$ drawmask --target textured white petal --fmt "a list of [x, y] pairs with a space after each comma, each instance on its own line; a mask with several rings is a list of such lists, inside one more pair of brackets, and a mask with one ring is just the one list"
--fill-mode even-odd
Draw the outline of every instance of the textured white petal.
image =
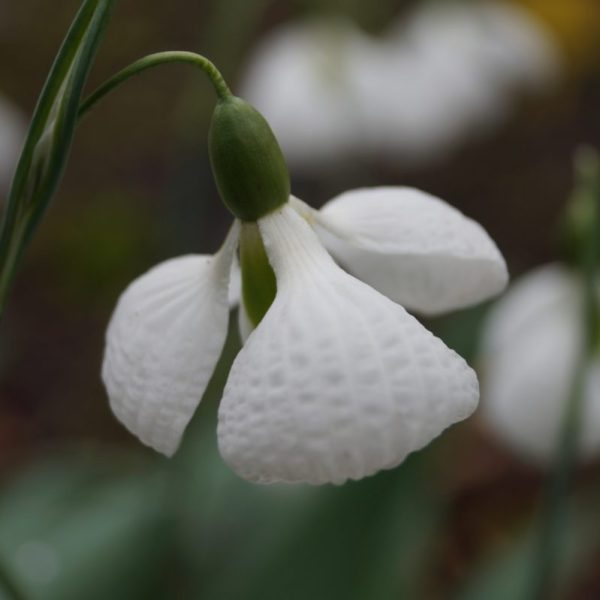
[[119, 420], [144, 443], [167, 455], [172, 455], [178, 447], [182, 434], [200, 401], [218, 360], [226, 337], [229, 311], [228, 288], [232, 257], [237, 243], [239, 228], [236, 221], [224, 245], [215, 256], [189, 255], [163, 262], [134, 281], [121, 296], [108, 328], [102, 375], [109, 396], [111, 408]]
[[277, 481], [320, 483], [357, 479], [399, 464], [409, 453], [426, 445], [447, 427], [471, 414], [478, 401], [478, 379], [462, 358], [448, 348], [402, 308], [339, 268], [331, 259], [306, 221], [288, 205], [258, 221], [267, 252], [277, 277], [277, 296], [272, 306], [249, 338], [232, 366], [219, 411], [218, 443], [225, 461], [243, 478], [264, 483]]
[[505, 262], [496, 245], [481, 226], [438, 198], [412, 188], [392, 187], [380, 187], [353, 190], [342, 194], [329, 202], [318, 212], [312, 213], [324, 243], [337, 259], [356, 276], [407, 308], [426, 314], [436, 314], [474, 304], [499, 293], [509, 280]]
[[[582, 349], [581, 309], [582, 303], [578, 279], [564, 268], [557, 265], [549, 265], [519, 279], [492, 311], [482, 342], [483, 396], [482, 413], [491, 429], [526, 460], [544, 464], [554, 460], [561, 423], [571, 390], [577, 361]], [[579, 454], [582, 459], [600, 452], [600, 359], [596, 358], [590, 366], [585, 387], [582, 427]]]

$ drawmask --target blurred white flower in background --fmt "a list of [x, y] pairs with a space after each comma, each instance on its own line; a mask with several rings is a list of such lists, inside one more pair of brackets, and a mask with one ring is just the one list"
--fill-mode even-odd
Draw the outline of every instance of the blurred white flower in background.
[[[247, 338], [231, 368], [219, 410], [218, 444], [225, 461], [242, 477], [255, 482], [343, 483], [398, 465], [411, 452], [423, 447], [450, 425], [469, 416], [478, 403], [478, 382], [467, 363], [427, 330], [398, 303], [430, 315], [475, 303], [502, 291], [508, 278], [505, 262], [497, 248], [482, 227], [442, 201], [413, 189], [393, 187], [352, 190], [335, 198], [318, 212], [295, 198], [253, 223], [235, 221], [223, 247], [214, 256], [190, 255], [166, 261], [135, 280], [121, 296], [108, 328], [102, 374], [113, 412], [123, 424], [147, 445], [172, 456], [200, 401], [219, 358], [227, 333], [229, 308], [228, 289], [240, 232], [261, 239], [276, 280], [276, 295], [260, 321], [247, 327]], [[364, 283], [337, 266], [326, 249]]]
[[327, 164], [334, 160], [341, 160], [360, 142], [356, 120], [358, 108], [349, 92], [357, 68], [356, 61], [362, 62], [362, 44], [369, 44], [350, 22], [342, 19], [292, 23], [274, 31], [262, 42], [251, 59], [241, 86], [241, 95], [264, 114], [274, 131], [290, 164]]
[[[583, 286], [577, 275], [560, 264], [550, 264], [535, 270], [519, 279], [493, 309], [482, 342], [482, 414], [488, 426], [519, 455], [527, 461], [544, 465], [554, 460], [564, 411], [570, 398], [574, 378], [583, 343], [582, 319], [581, 315]], [[588, 370], [585, 383], [579, 453], [580, 459], [587, 459], [600, 452], [600, 355], [596, 355]]]
[[544, 91], [557, 80], [561, 69], [560, 53], [550, 35], [529, 12], [514, 5], [495, 1], [476, 2], [443, 2], [420, 5], [412, 13], [391, 26], [382, 38], [368, 37], [348, 21], [321, 20], [288, 24], [270, 34], [261, 44], [249, 62], [242, 87], [242, 94], [264, 114], [271, 124], [290, 163], [296, 166], [310, 168], [350, 155], [378, 155], [395, 163], [408, 164], [430, 160], [442, 154], [465, 137], [488, 129], [504, 117], [521, 94]]
[[4, 97], [0, 94], [0, 198], [5, 197], [8, 191], [25, 136], [26, 130], [26, 120], [20, 110]]

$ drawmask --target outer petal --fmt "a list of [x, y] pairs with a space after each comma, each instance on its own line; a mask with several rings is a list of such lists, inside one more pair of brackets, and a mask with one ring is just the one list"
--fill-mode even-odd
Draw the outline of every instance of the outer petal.
[[288, 205], [259, 221], [266, 249], [277, 276], [277, 297], [258, 327], [254, 330], [232, 366], [220, 408], [218, 433], [220, 450], [227, 463], [244, 478], [261, 483], [280, 481], [320, 484], [360, 478], [399, 464], [409, 453], [424, 446], [451, 424], [465, 418], [475, 409], [478, 398], [477, 378], [467, 364], [396, 304], [341, 270], [330, 258], [307, 223]]
[[119, 420], [144, 443], [169, 456], [177, 449], [183, 432], [201, 399], [221, 352], [227, 332], [228, 312], [228, 286], [232, 258], [237, 242], [239, 228], [236, 221], [224, 245], [215, 256], [189, 255], [163, 262], [133, 282], [120, 298], [108, 328], [102, 376], [108, 392], [111, 408]]
[[[559, 430], [571, 389], [577, 361], [582, 347], [580, 312], [582, 304], [577, 281], [573, 275], [559, 265], [548, 265], [529, 274], [517, 282], [492, 312], [482, 343], [482, 365], [484, 369], [483, 414], [490, 428], [526, 460], [539, 463], [550, 463], [555, 457]], [[585, 388], [582, 425], [579, 453], [582, 459], [600, 452], [600, 360], [595, 359], [590, 367]]]
[[329, 202], [314, 216], [324, 243], [339, 261], [358, 277], [405, 307], [426, 314], [436, 314], [474, 304], [499, 293], [505, 286], [508, 280], [506, 264], [496, 245], [481, 226], [438, 198], [412, 188], [392, 187], [378, 187], [353, 190], [340, 195]]

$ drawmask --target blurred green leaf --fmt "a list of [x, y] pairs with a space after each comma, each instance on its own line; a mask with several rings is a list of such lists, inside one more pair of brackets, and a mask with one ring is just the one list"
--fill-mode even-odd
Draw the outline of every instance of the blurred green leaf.
[[0, 312], [3, 311], [18, 262], [36, 227], [53, 197], [65, 167], [73, 137], [82, 90], [110, 15], [114, 0], [84, 0], [82, 5], [61, 47], [49, 74], [37, 104], [13, 181], [0, 235]]
[[197, 445], [196, 471], [203, 473], [187, 481], [193, 488], [179, 494], [187, 500], [184, 555], [190, 563], [187, 570], [191, 577], [185, 597], [200, 597], [215, 600], [264, 600], [320, 598], [352, 600], [411, 598], [423, 597], [425, 576], [444, 506], [444, 500], [431, 489], [427, 456], [422, 454], [409, 458], [406, 464], [392, 471], [339, 487], [327, 486], [316, 488], [308, 486], [256, 486], [237, 478], [218, 457], [214, 432], [205, 431], [202, 442]]
[[45, 600], [66, 600], [119, 598], [136, 599], [162, 598], [172, 582], [163, 569], [168, 568], [168, 559], [173, 547], [170, 535], [172, 528], [171, 516], [165, 512], [165, 498], [168, 490], [165, 473], [150, 466], [129, 461], [127, 455], [108, 453], [87, 457], [78, 457], [76, 452], [44, 460], [29, 468], [4, 488], [0, 502], [0, 555], [27, 598]]

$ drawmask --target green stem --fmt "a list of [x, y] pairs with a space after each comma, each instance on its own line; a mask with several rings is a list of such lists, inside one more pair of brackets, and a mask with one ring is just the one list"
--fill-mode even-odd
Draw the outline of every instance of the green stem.
[[5, 568], [1, 560], [0, 563], [0, 588], [7, 596], [11, 600], [26, 600], [27, 597], [25, 595], [15, 582], [12, 577]]
[[536, 550], [531, 592], [530, 597], [536, 600], [544, 600], [551, 597], [557, 569], [559, 565], [566, 517], [569, 488], [575, 467], [582, 422], [582, 415], [586, 380], [590, 361], [596, 355], [600, 328], [600, 316], [597, 292], [597, 282], [600, 252], [600, 163], [597, 156], [583, 150], [578, 157], [581, 185], [592, 207], [592, 217], [579, 258], [581, 272], [583, 276], [582, 331], [583, 343], [572, 382], [571, 394], [566, 407], [558, 445], [558, 457], [555, 470], [548, 481], [543, 500], [538, 546]]
[[191, 52], [181, 51], [167, 51], [149, 55], [136, 61], [113, 76], [89, 96], [81, 105], [78, 114], [79, 118], [86, 114], [104, 96], [123, 82], [149, 69], [160, 65], [172, 63], [185, 63], [200, 68], [209, 78], [219, 99], [225, 98], [231, 95], [230, 89], [219, 71], [213, 63], [203, 56]]
[[568, 494], [577, 456], [577, 442], [580, 436], [582, 403], [588, 363], [586, 355], [582, 355], [578, 363], [572, 386], [572, 392], [566, 410], [560, 434], [558, 460], [554, 471], [548, 479], [544, 493], [539, 534], [534, 562], [531, 599], [544, 600], [550, 597], [556, 573], [556, 569], [560, 561], [562, 540], [565, 527]]

